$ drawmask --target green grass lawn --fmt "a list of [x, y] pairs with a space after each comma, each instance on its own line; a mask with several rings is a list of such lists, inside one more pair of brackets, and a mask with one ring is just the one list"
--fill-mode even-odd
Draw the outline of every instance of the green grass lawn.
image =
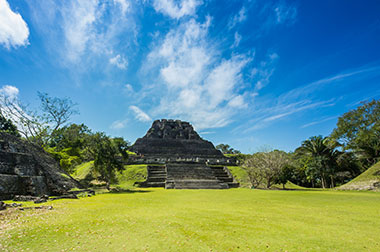
[[346, 184], [342, 185], [337, 189], [348, 190], [375, 190], [380, 191], [380, 162], [379, 162], [369, 168], [364, 172]]
[[3, 211], [0, 215], [0, 251], [162, 251], [380, 251], [380, 193], [372, 192], [320, 191], [309, 191], [253, 190], [240, 188], [225, 190], [178, 190], [148, 189], [129, 193], [101, 194], [93, 197], [76, 200], [61, 200], [44, 203], [53, 206], [54, 210]]

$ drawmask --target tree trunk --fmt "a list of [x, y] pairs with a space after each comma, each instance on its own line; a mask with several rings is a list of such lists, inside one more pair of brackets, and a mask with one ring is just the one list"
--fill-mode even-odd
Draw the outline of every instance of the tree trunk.
[[283, 182], [282, 186], [283, 184], [283, 190], [285, 190], [285, 184]]
[[267, 182], [267, 189], [270, 189], [271, 183], [271, 181], [269, 179]]
[[322, 184], [322, 188], [325, 189], [326, 187], [326, 181], [324, 175], [322, 175], [321, 180]]
[[109, 192], [110, 190], [110, 182], [108, 180], [106, 183], [106, 188]]
[[335, 187], [334, 183], [334, 179], [332, 174], [330, 177], [331, 181], [331, 188], [334, 188]]

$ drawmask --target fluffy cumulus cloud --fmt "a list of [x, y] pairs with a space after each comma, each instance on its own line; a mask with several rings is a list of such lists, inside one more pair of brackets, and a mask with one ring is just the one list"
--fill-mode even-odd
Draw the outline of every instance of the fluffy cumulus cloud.
[[183, 119], [192, 121], [197, 129], [221, 127], [227, 125], [231, 120], [231, 116], [235, 113], [237, 108], [242, 108], [246, 107], [246, 102], [244, 96], [240, 94], [241, 89], [244, 85], [244, 81], [242, 75], [243, 70], [252, 59], [245, 55], [235, 55], [228, 58], [221, 58], [219, 50], [211, 42], [208, 38], [208, 30], [210, 26], [211, 19], [209, 17], [204, 23], [200, 23], [192, 19], [179, 25], [179, 27], [172, 29], [148, 56], [148, 61], [152, 68], [158, 68], [158, 76], [164, 86], [165, 90], [158, 107], [153, 113], [162, 114], [170, 117]]
[[12, 99], [17, 97], [19, 93], [19, 89], [17, 87], [9, 85], [7, 85], [3, 86], [0, 90], [0, 96], [4, 96], [9, 98]]
[[184, 0], [180, 1], [168, 0], [154, 0], [153, 5], [154, 9], [158, 12], [160, 12], [174, 19], [178, 19], [184, 16], [194, 15], [196, 8], [203, 2], [200, 0]]
[[146, 113], [138, 107], [133, 105], [129, 107], [131, 111], [135, 114], [135, 118], [140, 121], [143, 122], [147, 122], [152, 121], [152, 118]]
[[121, 69], [126, 69], [128, 64], [128, 63], [125, 58], [119, 55], [119, 54], [114, 57], [110, 58], [109, 62], [113, 65], [114, 65]]
[[13, 12], [9, 4], [6, 0], [0, 0], [0, 43], [8, 49], [12, 47], [24, 46], [28, 45], [29, 30], [27, 25], [22, 16], [18, 13]]
[[94, 40], [96, 36], [93, 25], [99, 17], [101, 13], [98, 9], [98, 1], [72, 1], [70, 7], [63, 9], [64, 23], [63, 22], [64, 30], [64, 35], [66, 39], [66, 46], [68, 54], [69, 59], [73, 61], [77, 60], [83, 53], [90, 41]]

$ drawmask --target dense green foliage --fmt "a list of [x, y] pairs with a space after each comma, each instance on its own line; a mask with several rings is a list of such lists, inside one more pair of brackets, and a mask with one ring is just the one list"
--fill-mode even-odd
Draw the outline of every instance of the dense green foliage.
[[241, 152], [238, 150], [236, 150], [228, 145], [229, 144], [220, 144], [214, 147], [219, 150], [224, 154], [238, 154]]
[[12, 135], [17, 136], [19, 137], [20, 135], [18, 132], [17, 128], [10, 119], [5, 118], [1, 112], [1, 109], [0, 112], [0, 132], [4, 132]]
[[332, 147], [328, 146], [327, 141], [328, 139], [321, 136], [314, 136], [307, 140], [303, 141], [302, 145], [295, 151], [302, 155], [309, 156], [310, 159], [306, 173], [311, 179], [316, 180], [320, 180], [323, 188], [330, 187], [334, 187], [334, 175], [336, 171], [337, 167], [337, 159], [341, 153]]
[[344, 150], [348, 150], [353, 151], [362, 162], [364, 166], [368, 167], [380, 160], [380, 100], [373, 100], [373, 101], [364, 103], [357, 108], [346, 113], [338, 119], [337, 127], [334, 130], [331, 135], [332, 138], [337, 140], [342, 145]]
[[123, 162], [128, 158], [128, 155], [123, 147], [125, 144], [121, 142], [121, 139], [117, 139], [117, 141], [114, 141], [108, 137], [103, 133], [97, 133], [91, 136], [89, 144], [90, 151], [93, 156], [94, 160], [94, 167], [95, 171], [99, 174], [99, 179], [106, 182], [106, 186], [109, 191], [111, 185], [109, 184], [117, 182], [116, 173], [118, 171], [122, 171], [124, 168]]
[[61, 200], [44, 203], [53, 206], [54, 210], [16, 211], [0, 217], [0, 250], [9, 251], [164, 251], [343, 251], [380, 251], [379, 235], [380, 227], [379, 211], [380, 207], [380, 194], [368, 192], [306, 191], [261, 190], [242, 189], [220, 190], [177, 190], [149, 189], [124, 193], [104, 194], [77, 200]]
[[76, 173], [77, 166], [83, 162], [94, 161], [92, 166], [90, 175], [80, 179], [85, 186], [93, 179], [97, 179], [106, 182], [107, 187], [109, 188], [110, 184], [117, 182], [116, 172], [124, 169], [124, 163], [128, 158], [128, 151], [129, 143], [122, 138], [111, 138], [100, 132], [93, 133], [83, 124], [79, 125], [75, 124], [71, 124], [71, 125], [63, 127], [54, 131], [51, 138], [46, 147], [46, 150], [53, 155], [60, 164], [63, 169], [72, 174]]
[[364, 103], [357, 108], [346, 113], [338, 119], [337, 126], [329, 137], [314, 136], [302, 142], [302, 145], [296, 150], [295, 154], [292, 158], [293, 173], [290, 180], [299, 185], [311, 187], [332, 187], [341, 185], [356, 177], [370, 166], [380, 160], [380, 101], [375, 100]]

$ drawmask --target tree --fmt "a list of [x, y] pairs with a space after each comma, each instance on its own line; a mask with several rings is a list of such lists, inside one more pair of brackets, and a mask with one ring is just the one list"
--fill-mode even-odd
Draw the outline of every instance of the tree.
[[90, 134], [91, 136], [91, 131], [86, 125], [82, 124], [70, 124], [72, 125], [65, 126], [54, 131], [52, 134], [48, 143], [49, 147], [55, 147], [59, 150], [61, 150], [67, 148], [78, 148], [83, 149], [86, 141], [86, 139]]
[[278, 183], [283, 185], [283, 189], [285, 189], [285, 184], [292, 179], [294, 171], [294, 167], [293, 167], [289, 164], [284, 164], [286, 165], [282, 166], [281, 170], [278, 175], [276, 179], [275, 178], [275, 183]]
[[42, 118], [45, 124], [49, 125], [51, 127], [51, 131], [53, 132], [65, 124], [69, 121], [72, 115], [80, 113], [74, 108], [77, 104], [72, 102], [69, 98], [65, 98], [51, 97], [46, 93], [38, 92], [38, 97], [40, 98], [41, 106], [43, 114], [42, 113]]
[[49, 141], [53, 133], [68, 122], [72, 115], [79, 112], [75, 109], [76, 105], [68, 98], [54, 98], [49, 96], [45, 93], [38, 93], [41, 103], [41, 111], [39, 112], [28, 110], [26, 106], [20, 102], [20, 100], [16, 96], [10, 97], [3, 94], [0, 97], [1, 111], [6, 118], [12, 118], [17, 124], [19, 133], [29, 141], [33, 142], [41, 146], [45, 146]]
[[242, 167], [246, 170], [251, 183], [253, 187], [259, 187], [264, 184], [268, 189], [277, 182], [283, 168], [289, 161], [288, 154], [282, 151], [275, 150], [270, 152], [261, 152], [255, 153], [249, 158], [245, 162]]
[[330, 139], [319, 136], [313, 136], [307, 140], [303, 141], [301, 147], [296, 149], [297, 154], [309, 156], [311, 159], [309, 160], [308, 169], [306, 170], [306, 174], [313, 179], [318, 178], [321, 180], [322, 187], [325, 188], [328, 186], [328, 178], [330, 178], [330, 187], [334, 187], [334, 179], [335, 171], [337, 167], [337, 159], [341, 153], [335, 149], [335, 148], [328, 144]]
[[[99, 173], [100, 179], [106, 182], [106, 186], [109, 191], [110, 188], [110, 184], [116, 182], [116, 172], [124, 170], [123, 161], [128, 158], [128, 154], [117, 144], [110, 138], [103, 133], [96, 133], [89, 138], [90, 142], [89, 141], [90, 150], [93, 156], [94, 162], [94, 167], [95, 171]], [[119, 140], [115, 142], [120, 142]]]
[[32, 142], [36, 142], [41, 143], [39, 140], [45, 131], [40, 122], [37, 115], [33, 112], [28, 110], [27, 107], [22, 104], [16, 96], [8, 96], [5, 94], [0, 94], [0, 109], [3, 116], [8, 119], [12, 118], [13, 121], [18, 125], [17, 129], [19, 133], [28, 140]]
[[362, 105], [357, 108], [346, 113], [338, 119], [337, 127], [332, 131], [331, 138], [339, 142], [342, 146], [344, 150], [352, 150], [362, 161], [365, 167], [368, 167], [380, 160], [380, 100], [373, 100], [369, 102], [363, 102]]
[[20, 137], [20, 133], [19, 135], [17, 128], [10, 119], [6, 119], [2, 114], [0, 109], [0, 132], [5, 132], [7, 133], [15, 136]]
[[241, 152], [239, 151], [234, 149], [227, 144], [220, 144], [215, 147], [215, 148], [219, 150], [224, 154], [238, 154]]

